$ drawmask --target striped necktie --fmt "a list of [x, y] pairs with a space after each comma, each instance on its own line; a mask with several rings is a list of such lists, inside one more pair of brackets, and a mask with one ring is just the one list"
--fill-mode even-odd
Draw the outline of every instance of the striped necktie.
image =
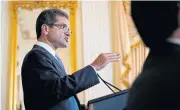
[[57, 56], [59, 55], [55, 55], [55, 56], [57, 60], [61, 66], [61, 68], [62, 66], [65, 72], [66, 72], [65, 69], [64, 64], [63, 66], [62, 60]]

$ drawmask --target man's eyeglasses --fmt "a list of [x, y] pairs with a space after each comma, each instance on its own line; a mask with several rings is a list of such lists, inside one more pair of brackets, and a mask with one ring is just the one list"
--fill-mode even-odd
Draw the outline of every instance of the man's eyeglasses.
[[54, 26], [58, 27], [59, 29], [63, 29], [67, 32], [72, 33], [69, 27], [65, 24], [51, 24]]

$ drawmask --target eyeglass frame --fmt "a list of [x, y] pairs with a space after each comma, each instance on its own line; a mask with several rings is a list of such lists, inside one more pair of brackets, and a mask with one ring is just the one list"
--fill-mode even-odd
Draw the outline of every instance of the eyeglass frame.
[[70, 28], [65, 24], [50, 24], [50, 26], [55, 26], [60, 29], [63, 29], [68, 32], [72, 34], [72, 32]]

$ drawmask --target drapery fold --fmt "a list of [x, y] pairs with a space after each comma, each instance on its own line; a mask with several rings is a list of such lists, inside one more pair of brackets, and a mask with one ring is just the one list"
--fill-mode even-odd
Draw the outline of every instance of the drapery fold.
[[111, 3], [111, 9], [112, 29], [112, 43], [113, 51], [115, 52], [119, 52], [121, 55], [121, 61], [117, 63], [115, 63], [113, 68], [114, 74], [114, 84], [118, 87], [122, 89], [126, 89], [130, 87], [132, 83], [137, 76], [141, 70], [143, 64], [148, 52], [148, 50], [144, 45], [141, 40], [138, 34], [131, 18], [130, 11], [130, 1], [114, 1], [109, 3]]

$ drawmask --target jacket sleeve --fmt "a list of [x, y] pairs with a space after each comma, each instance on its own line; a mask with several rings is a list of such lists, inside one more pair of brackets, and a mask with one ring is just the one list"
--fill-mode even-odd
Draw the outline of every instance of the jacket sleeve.
[[[23, 65], [24, 66], [22, 70], [22, 77], [26, 78], [26, 82], [28, 80], [34, 80], [30, 83], [38, 83], [34, 85], [42, 84], [39, 86], [46, 90], [46, 92], [51, 94], [57, 98], [59, 100], [63, 100], [75, 95], [76, 94], [95, 85], [99, 83], [99, 80], [95, 71], [91, 66], [87, 66], [84, 68], [76, 72], [71, 75], [67, 75], [63, 77], [60, 75], [58, 75], [62, 73], [57, 73], [57, 72], [53, 66], [51, 61], [49, 59], [45, 58], [42, 57], [41, 54], [34, 52], [29, 55], [27, 59]], [[30, 63], [32, 65], [26, 65], [26, 62]]]

